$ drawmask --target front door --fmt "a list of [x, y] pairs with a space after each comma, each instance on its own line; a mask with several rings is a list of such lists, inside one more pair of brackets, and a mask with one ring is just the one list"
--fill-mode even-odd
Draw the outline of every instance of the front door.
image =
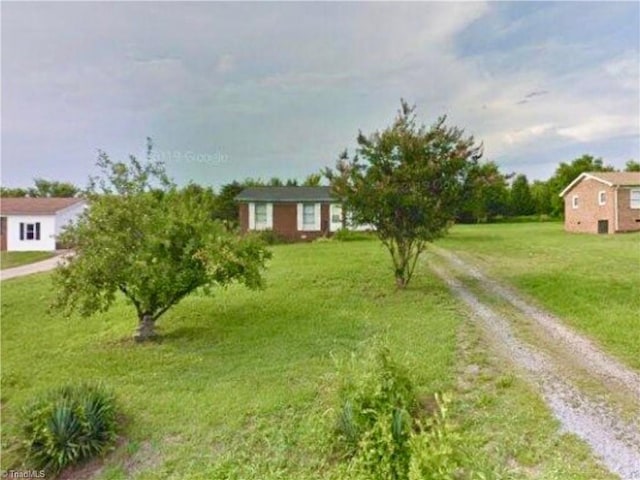
[[598, 220], [598, 234], [607, 234], [609, 233], [608, 224], [608, 220]]
[[7, 218], [5, 217], [0, 217], [0, 251], [4, 251], [7, 250]]

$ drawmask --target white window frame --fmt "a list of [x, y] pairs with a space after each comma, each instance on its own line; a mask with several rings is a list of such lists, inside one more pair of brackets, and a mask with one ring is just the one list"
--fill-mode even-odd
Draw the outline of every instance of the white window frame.
[[[269, 230], [273, 228], [273, 204], [268, 202], [255, 202], [249, 203], [249, 230]], [[264, 205], [266, 210], [266, 220], [263, 222], [259, 222], [257, 218], [257, 211], [258, 207]]]
[[579, 208], [579, 196], [577, 195], [573, 195], [572, 198], [572, 208], [575, 209]]
[[[321, 203], [307, 202], [302, 203], [297, 203], [297, 227], [298, 231], [321, 231]], [[304, 224], [304, 205], [308, 206], [312, 205], [314, 210], [314, 220], [313, 224]]]
[[[638, 188], [632, 188], [634, 189], [630, 189], [629, 199], [630, 203], [630, 208], [633, 209], [640, 209], [640, 189]], [[634, 193], [638, 197], [634, 199]]]
[[602, 206], [606, 204], [606, 191], [604, 190], [602, 190], [598, 192], [598, 203], [601, 207]]

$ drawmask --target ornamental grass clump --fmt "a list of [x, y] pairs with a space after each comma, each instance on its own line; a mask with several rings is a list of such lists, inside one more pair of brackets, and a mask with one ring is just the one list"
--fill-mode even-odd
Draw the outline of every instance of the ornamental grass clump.
[[85, 384], [77, 386], [70, 385], [55, 389], [38, 398], [23, 409], [22, 429], [25, 464], [31, 468], [43, 469], [48, 473], [54, 474], [66, 467], [103, 454], [113, 447], [117, 436], [117, 414], [115, 396], [102, 386]]

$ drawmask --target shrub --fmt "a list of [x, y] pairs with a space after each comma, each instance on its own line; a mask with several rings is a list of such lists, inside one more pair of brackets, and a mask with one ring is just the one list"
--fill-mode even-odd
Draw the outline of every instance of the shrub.
[[466, 469], [466, 453], [463, 448], [464, 440], [448, 419], [447, 412], [449, 399], [440, 395], [429, 396], [427, 401], [419, 401], [417, 391], [406, 370], [392, 359], [388, 348], [381, 346], [365, 357], [364, 368], [354, 370], [343, 386], [340, 392], [341, 407], [338, 413], [335, 430], [342, 456], [347, 462], [345, 477], [373, 480], [453, 480], [463, 475], [467, 478], [478, 478], [474, 467]]
[[32, 467], [46, 470], [51, 473], [56, 473], [65, 467], [104, 453], [115, 443], [117, 431], [115, 396], [101, 386], [81, 385], [79, 386], [65, 386], [54, 390], [35, 400], [23, 410], [22, 432], [26, 463]]
[[[408, 480], [455, 480], [462, 469], [463, 462], [462, 453], [460, 448], [463, 441], [462, 437], [453, 428], [447, 417], [447, 408], [449, 399], [436, 395], [436, 401], [437, 407], [431, 416], [418, 422], [416, 430], [412, 434], [409, 443], [410, 458], [408, 476]], [[467, 478], [474, 478], [475, 474], [469, 472]]]
[[369, 232], [354, 231], [344, 228], [340, 228], [342, 229], [337, 230], [333, 236], [334, 239], [338, 241], [353, 241], [374, 240], [376, 237]]
[[382, 346], [377, 349], [372, 356], [368, 358], [369, 368], [362, 372], [357, 372], [354, 380], [346, 382], [341, 391], [341, 405], [336, 424], [336, 431], [340, 444], [345, 450], [344, 455], [352, 461], [354, 469], [364, 477], [386, 479], [405, 479], [409, 463], [409, 440], [412, 427], [412, 417], [416, 414], [418, 402], [415, 390], [405, 370], [392, 359], [388, 348]]
[[270, 230], [263, 230], [256, 233], [256, 234], [265, 244], [269, 245], [273, 245], [289, 243], [288, 239], [280, 234], [274, 231], [269, 229]]

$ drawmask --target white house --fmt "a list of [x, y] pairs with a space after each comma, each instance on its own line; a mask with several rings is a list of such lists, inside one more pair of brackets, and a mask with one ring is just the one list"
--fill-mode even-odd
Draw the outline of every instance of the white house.
[[86, 200], [79, 198], [0, 198], [0, 250], [15, 251], [54, 251], [57, 247], [57, 239], [63, 228], [76, 218], [86, 207]]

